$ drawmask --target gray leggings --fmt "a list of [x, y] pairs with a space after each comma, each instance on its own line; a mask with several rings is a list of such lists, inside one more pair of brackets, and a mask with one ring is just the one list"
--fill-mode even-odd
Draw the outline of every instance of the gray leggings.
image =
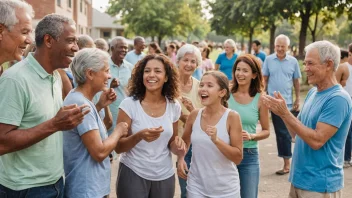
[[116, 194], [118, 198], [173, 198], [175, 191], [175, 177], [174, 175], [167, 179], [160, 181], [153, 181], [147, 180], [139, 176], [129, 168], [122, 163], [120, 163], [119, 168], [116, 185]]

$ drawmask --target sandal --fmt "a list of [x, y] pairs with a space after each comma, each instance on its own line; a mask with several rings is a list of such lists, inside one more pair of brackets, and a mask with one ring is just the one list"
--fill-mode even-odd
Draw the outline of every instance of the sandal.
[[287, 170], [281, 169], [283, 170], [280, 170], [276, 171], [276, 174], [279, 175], [284, 175], [289, 173], [291, 171]]

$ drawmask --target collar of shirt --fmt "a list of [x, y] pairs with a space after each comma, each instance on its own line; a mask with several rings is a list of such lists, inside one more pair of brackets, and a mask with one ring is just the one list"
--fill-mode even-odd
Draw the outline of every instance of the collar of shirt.
[[[284, 59], [281, 60], [288, 60], [288, 55], [287, 53]], [[277, 56], [276, 52], [275, 54], [275, 58], [273, 59], [277, 59], [280, 60]]]
[[109, 64], [115, 67], [126, 67], [125, 62], [125, 61], [123, 58], [121, 65], [119, 66], [114, 63], [111, 58], [110, 56], [109, 63]]
[[44, 69], [39, 63], [33, 56], [34, 53], [32, 52], [30, 53], [29, 53], [26, 59], [27, 60], [29, 64], [39, 76], [43, 79], [47, 78], [48, 77], [52, 77], [52, 75], [46, 72]]

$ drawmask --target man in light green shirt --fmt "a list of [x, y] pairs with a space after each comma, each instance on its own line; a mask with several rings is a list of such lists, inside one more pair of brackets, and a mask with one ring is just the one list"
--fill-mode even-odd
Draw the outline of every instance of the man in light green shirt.
[[45, 16], [38, 24], [35, 31], [35, 38], [37, 49], [34, 53], [28, 55], [27, 58], [7, 70], [0, 79], [0, 176], [0, 195], [4, 194], [8, 197], [63, 197], [63, 160], [62, 135], [60, 131], [75, 128], [82, 120], [88, 110], [81, 112], [86, 106], [77, 107], [77, 105], [62, 107], [62, 82], [59, 74], [55, 69], [68, 67], [74, 54], [78, 50], [75, 25], [71, 19], [58, 15], [53, 14]]

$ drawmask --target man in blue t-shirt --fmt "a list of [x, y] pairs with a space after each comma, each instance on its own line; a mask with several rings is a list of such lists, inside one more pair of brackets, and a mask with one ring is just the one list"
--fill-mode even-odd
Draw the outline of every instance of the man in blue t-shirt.
[[146, 47], [144, 38], [139, 36], [137, 36], [134, 40], [134, 50], [131, 51], [127, 53], [124, 59], [128, 62], [135, 66], [137, 62], [145, 57], [145, 53], [143, 51], [145, 48]]
[[339, 48], [327, 41], [319, 41], [309, 45], [305, 48], [306, 56], [304, 61], [305, 65], [305, 72], [307, 73], [308, 83], [315, 85], [308, 93], [298, 118], [294, 117], [286, 106], [285, 100], [278, 91], [273, 97], [265, 95], [262, 99], [263, 103], [273, 112], [282, 118], [292, 137], [296, 137], [296, 141], [289, 180], [291, 183], [290, 198], [307, 197], [341, 197], [341, 190], [344, 186], [343, 181], [343, 173], [344, 147], [351, 121], [351, 99], [349, 95], [337, 82], [335, 76], [335, 72], [340, 60], [340, 53]]
[[[296, 112], [299, 110], [300, 92], [300, 87], [299, 78], [301, 78], [301, 74], [299, 65], [297, 59], [292, 56], [287, 54], [288, 48], [290, 44], [290, 39], [285, 35], [281, 34], [275, 38], [275, 53], [270, 55], [266, 57], [262, 70], [265, 83], [265, 88], [269, 95], [273, 96], [274, 92], [280, 92], [283, 96], [289, 109]], [[278, 175], [284, 175], [289, 173], [290, 169], [290, 160], [292, 156], [291, 145], [292, 139], [284, 123], [280, 117], [275, 114], [276, 113], [271, 112], [271, 115], [276, 137], [278, 153], [278, 157], [283, 158], [284, 163], [283, 168], [275, 172]], [[295, 101], [293, 101], [293, 94], [292, 87], [294, 87], [295, 93]]]
[[258, 40], [254, 40], [252, 43], [252, 48], [254, 52], [254, 55], [261, 60], [261, 61], [263, 64], [266, 58], [266, 54], [262, 51], [260, 50], [261, 46], [261, 42]]

